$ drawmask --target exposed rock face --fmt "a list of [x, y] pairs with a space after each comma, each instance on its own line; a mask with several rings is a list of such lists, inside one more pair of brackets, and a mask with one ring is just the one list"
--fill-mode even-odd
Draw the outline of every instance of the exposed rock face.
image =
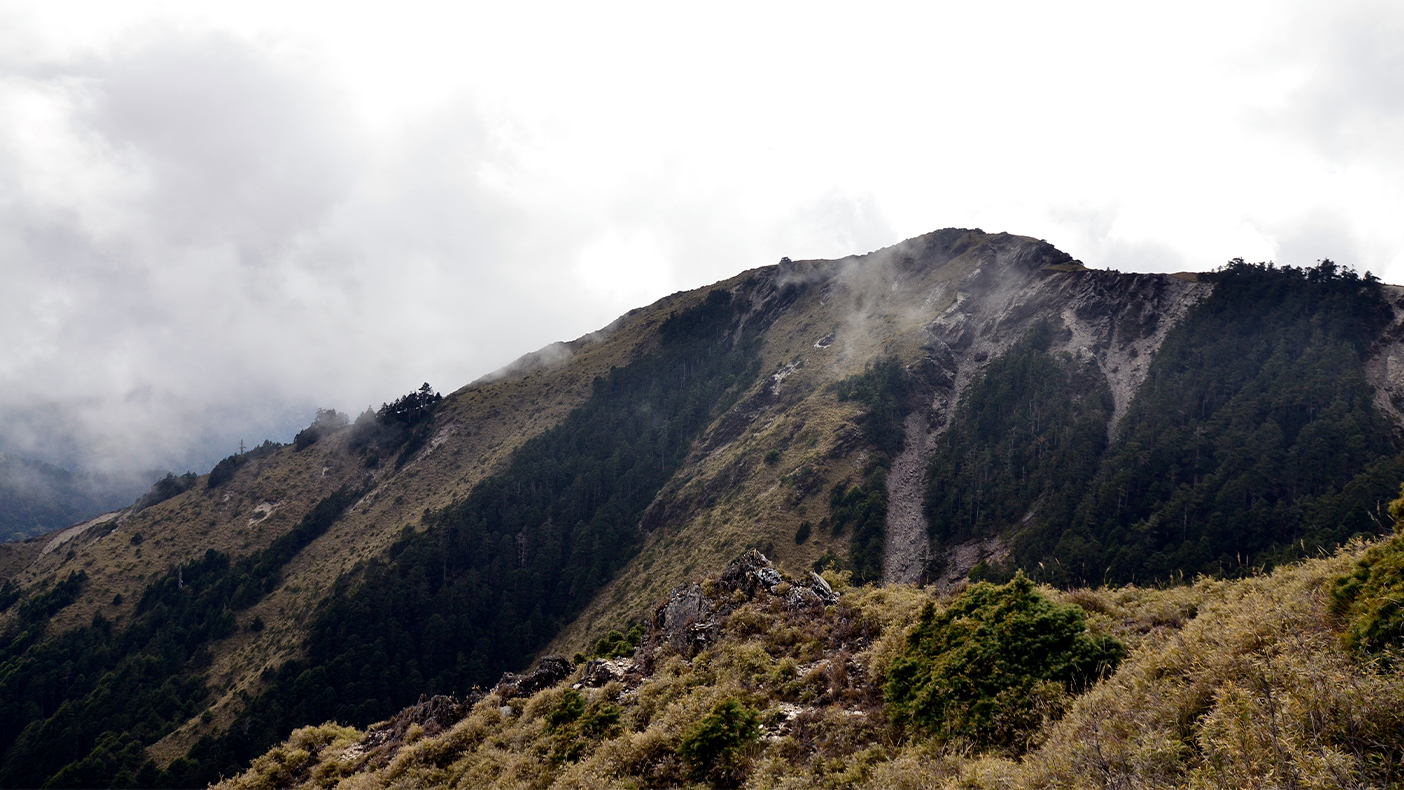
[[667, 602], [656, 609], [651, 630], [656, 631], [658, 636], [677, 653], [687, 656], [693, 655], [715, 637], [715, 624], [710, 616], [715, 608], [714, 601], [704, 596], [698, 583], [687, 583], [674, 588]]
[[1375, 390], [1375, 403], [1382, 410], [1393, 417], [1397, 423], [1404, 423], [1404, 287], [1387, 285], [1383, 287], [1384, 296], [1394, 310], [1395, 319], [1380, 339], [1366, 365], [1366, 377]]
[[770, 591], [782, 581], [781, 576], [764, 554], [753, 548], [749, 549], [729, 565], [717, 581], [717, 587], [728, 592], [739, 591], [745, 594], [747, 598], [754, 598], [759, 590], [763, 588]]
[[1051, 320], [1068, 331], [1051, 350], [1093, 362], [1106, 378], [1115, 406], [1106, 431], [1112, 436], [1167, 334], [1212, 287], [1169, 275], [1129, 274], [1084, 269], [1076, 260], [1055, 260], [1050, 247], [1013, 238], [1009, 241], [989, 244], [980, 252], [981, 264], [956, 281], [941, 284], [928, 298], [927, 303], [950, 302], [926, 322], [927, 354], [912, 372], [927, 389], [928, 408], [909, 415], [903, 451], [894, 461], [888, 480], [889, 507], [884, 562], [885, 583], [915, 583], [926, 566], [927, 537], [922, 509], [925, 470], [939, 434], [949, 425], [950, 417], [966, 387], [980, 376], [987, 364], [1025, 336], [1038, 322]]
[[537, 668], [528, 674], [505, 673], [493, 690], [501, 699], [505, 700], [520, 696], [529, 696], [542, 689], [552, 686], [570, 676], [574, 668], [572, 663], [563, 656], [555, 655], [543, 656], [538, 662]]
[[700, 583], [687, 583], [675, 587], [667, 600], [656, 607], [649, 631], [639, 652], [647, 663], [665, 645], [676, 653], [689, 658], [717, 639], [723, 619], [743, 603], [764, 596], [784, 596], [786, 606], [792, 609], [836, 604], [840, 598], [822, 577], [812, 572], [807, 580], [799, 581], [785, 578], [764, 555], [753, 547], [733, 561], [718, 578], [706, 584], [711, 594], [707, 594]]
[[403, 709], [389, 720], [373, 725], [367, 729], [361, 741], [350, 748], [341, 758], [348, 761], [364, 754], [370, 754], [369, 761], [380, 766], [387, 765], [404, 744], [406, 735], [413, 724], [421, 727], [425, 736], [433, 736], [445, 731], [467, 715], [472, 706], [482, 695], [478, 695], [466, 701], [460, 701], [451, 696], [437, 695], [430, 697], [422, 696], [415, 705]]
[[907, 416], [903, 450], [893, 461], [888, 480], [889, 506], [886, 523], [883, 578], [886, 583], [912, 583], [918, 581], [928, 564], [929, 543], [927, 525], [923, 509], [923, 498], [926, 469], [935, 437], [929, 426], [927, 413], [916, 413]]
[[635, 660], [628, 658], [619, 659], [593, 659], [589, 661], [582, 667], [580, 685], [585, 687], [598, 688], [614, 681], [624, 682], [628, 680], [630, 675], [635, 673]]
[[788, 607], [793, 610], [813, 606], [825, 606], [835, 604], [839, 601], [839, 596], [821, 576], [811, 571], [808, 585], [797, 584], [792, 587], [786, 601]]

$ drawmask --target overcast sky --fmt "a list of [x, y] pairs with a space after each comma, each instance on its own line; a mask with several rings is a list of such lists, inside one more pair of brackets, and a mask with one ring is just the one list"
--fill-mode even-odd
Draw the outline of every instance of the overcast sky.
[[245, 441], [289, 437], [318, 405], [359, 412], [428, 382], [447, 393], [528, 351], [599, 328], [627, 309], [776, 260], [861, 253], [944, 226], [976, 227], [1042, 237], [1093, 266], [1132, 271], [1206, 270], [1234, 256], [1302, 265], [1324, 257], [1404, 283], [1404, 5], [1398, 2], [733, 4], [506, 3], [0, 2], [0, 449], [85, 466], [205, 467]]

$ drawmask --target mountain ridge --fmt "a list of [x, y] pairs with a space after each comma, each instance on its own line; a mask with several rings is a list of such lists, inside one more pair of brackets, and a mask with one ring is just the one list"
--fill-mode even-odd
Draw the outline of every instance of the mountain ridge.
[[[950, 586], [972, 573], [1004, 573], [1008, 562], [1039, 560], [1027, 534], [1052, 493], [1031, 494], [1029, 514], [964, 539], [930, 534], [930, 463], [965, 417], [966, 396], [1020, 359], [1102, 385], [1077, 391], [1098, 457], [1113, 445], [1167, 338], [1216, 290], [1216, 276], [1127, 274], [1089, 269], [1040, 239], [947, 228], [865, 255], [830, 261], [783, 261], [631, 311], [597, 332], [535, 351], [451, 394], [393, 439], [374, 414], [299, 446], [272, 447], [258, 457], [234, 457], [232, 477], [215, 485], [205, 477], [190, 490], [75, 535], [66, 551], [39, 554], [38, 542], [0, 545], [0, 566], [16, 603], [0, 613], [0, 634], [24, 625], [20, 610], [81, 570], [77, 595], [38, 624], [47, 640], [103, 620], [120, 629], [144, 616], [137, 603], [170, 573], [182, 590], [181, 568], [208, 561], [207, 549], [237, 560], [271, 550], [338, 491], [356, 491], [355, 499], [267, 576], [249, 603], [233, 608], [227, 632], [194, 646], [180, 676], [204, 684], [191, 714], [171, 714], [149, 729], [142, 751], [162, 767], [198, 765], [204, 777], [252, 756], [298, 724], [281, 705], [297, 683], [337, 701], [325, 710], [387, 715], [410, 701], [408, 689], [377, 694], [374, 706], [356, 708], [341, 677], [302, 681], [321, 665], [308, 630], [335, 627], [330, 613], [356, 610], [401, 574], [421, 574], [434, 596], [471, 574], [433, 544], [450, 529], [472, 529], [462, 507], [494, 479], [529, 488], [546, 478], [513, 471], [533, 446], [584, 447], [570, 433], [590, 408], [609, 409], [611, 385], [638, 405], [595, 444], [619, 441], [614, 458], [677, 463], [652, 493], [610, 478], [597, 483], [642, 502], [637, 518], [592, 513], [621, 546], [563, 548], [608, 560], [580, 566], [588, 598], [535, 615], [528, 604], [513, 617], [533, 624], [512, 661], [521, 666], [535, 654], [584, 652], [603, 634], [642, 617], [674, 587], [757, 545], [792, 577], [828, 563], [896, 584], [927, 580]], [[446, 609], [415, 602], [414, 626], [386, 656], [428, 655], [446, 638], [460, 653], [396, 666], [407, 682], [422, 669], [421, 686], [491, 682], [500, 666], [475, 660], [475, 645]], [[1367, 282], [1340, 288], [1376, 289], [1392, 314], [1361, 363], [1374, 405], [1397, 425], [1404, 394], [1404, 289]], [[645, 433], [673, 420], [653, 409], [664, 393], [686, 394], [699, 384], [686, 376], [710, 351], [687, 342], [689, 326], [710, 327], [719, 367], [735, 381], [717, 383], [724, 408], [686, 418], [690, 438]], [[570, 523], [543, 532], [528, 523], [483, 532], [483, 550], [500, 551], [505, 573], [522, 572], [557, 540], [572, 541]], [[1349, 500], [1379, 510], [1379, 483], [1369, 483]], [[232, 751], [224, 746], [232, 726], [263, 734]], [[1019, 415], [1038, 402], [1014, 399]], [[1063, 441], [1035, 427], [1037, 441]], [[88, 684], [62, 681], [77, 695]], [[1048, 404], [1067, 400], [1053, 389]]]

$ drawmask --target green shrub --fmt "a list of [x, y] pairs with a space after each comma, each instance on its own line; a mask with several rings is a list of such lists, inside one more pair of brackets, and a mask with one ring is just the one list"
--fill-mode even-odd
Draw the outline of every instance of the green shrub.
[[616, 704], [602, 699], [587, 705], [584, 695], [573, 689], [567, 689], [544, 716], [549, 730], [553, 733], [551, 755], [554, 763], [573, 762], [581, 758], [590, 744], [603, 738], [616, 735], [623, 710]]
[[805, 543], [811, 534], [812, 528], [811, 522], [806, 520], [802, 522], [795, 533], [794, 540], [797, 545]]
[[7, 611], [21, 596], [20, 586], [11, 579], [7, 579], [0, 583], [0, 612]]
[[761, 720], [758, 712], [733, 699], [728, 699], [716, 705], [709, 714], [684, 733], [678, 746], [678, 754], [696, 776], [709, 775], [717, 779], [735, 774], [742, 751], [747, 746], [761, 735]]
[[838, 571], [847, 570], [847, 566], [842, 557], [831, 551], [827, 551], [810, 566], [816, 572], [821, 573], [827, 570], [834, 570]]
[[905, 651], [892, 662], [884, 692], [893, 721], [946, 741], [963, 739], [978, 747], [994, 747], [1019, 752], [1027, 747], [1029, 738], [1044, 721], [1059, 716], [1067, 694], [1080, 691], [1116, 667], [1126, 652], [1122, 644], [1108, 637], [1094, 638], [1086, 633], [1084, 610], [1072, 605], [1057, 605], [1038, 593], [1029, 579], [1020, 573], [1008, 584], [975, 583], [939, 613], [931, 602], [923, 610], [918, 625], [908, 636]]
[[215, 465], [207, 477], [206, 486], [211, 489], [215, 488], [227, 482], [233, 478], [235, 473], [248, 459], [247, 454], [235, 453], [223, 459]]
[[134, 513], [183, 493], [193, 487], [198, 478], [193, 472], [188, 472], [178, 477], [172, 473], [168, 473], [154, 484], [148, 492], [137, 499], [133, 506]]
[[605, 636], [600, 638], [595, 644], [589, 658], [600, 658], [611, 659], [629, 656], [633, 655], [644, 635], [644, 627], [642, 623], [634, 623], [626, 634], [616, 630], [612, 630]]
[[614, 734], [624, 711], [619, 705], [606, 701], [597, 701], [588, 707], [579, 722], [580, 732], [589, 738], [597, 739]]
[[1393, 664], [1404, 643], [1404, 557], [1404, 487], [1400, 497], [1390, 503], [1389, 511], [1394, 520], [1395, 537], [1388, 542], [1371, 548], [1359, 562], [1351, 574], [1337, 579], [1333, 591], [1333, 610], [1346, 618], [1346, 627], [1343, 637], [1347, 646], [1359, 654], [1378, 655]]
[[[232, 479], [237, 471], [248, 462], [271, 454], [286, 445], [266, 439], [263, 443], [246, 451], [242, 450], [225, 458], [215, 465], [206, 479], [206, 487], [210, 489], [217, 488]], [[309, 443], [304, 435], [313, 429], [309, 428], [299, 433], [295, 440], [296, 449], [301, 450]], [[335, 412], [319, 410], [318, 421], [324, 420], [327, 414], [338, 416]], [[344, 422], [344, 414], [338, 417]], [[316, 427], [318, 423], [314, 422], [312, 427]]]
[[550, 709], [545, 716], [546, 723], [551, 729], [556, 730], [576, 721], [585, 711], [586, 703], [584, 698], [578, 690], [568, 689], [563, 693], [561, 697]]
[[[334, 409], [323, 409], [319, 408], [312, 423], [296, 435], [293, 443], [296, 451], [300, 451], [314, 444], [322, 438], [337, 432], [346, 427], [350, 424], [349, 416], [338, 412]], [[421, 399], [418, 393], [412, 393], [405, 398], [415, 399], [416, 404]], [[430, 399], [430, 406], [438, 401]], [[397, 404], [406, 399], [402, 398]]]

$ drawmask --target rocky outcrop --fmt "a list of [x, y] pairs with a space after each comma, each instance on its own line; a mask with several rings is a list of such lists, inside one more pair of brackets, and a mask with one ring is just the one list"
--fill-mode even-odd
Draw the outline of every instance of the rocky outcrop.
[[652, 657], [665, 648], [689, 659], [717, 639], [725, 617], [748, 601], [766, 597], [780, 598], [790, 610], [831, 605], [838, 602], [839, 596], [821, 576], [812, 572], [803, 580], [790, 579], [783, 575], [764, 554], [752, 547], [734, 561], [717, 578], [701, 583], [685, 583], [674, 588], [667, 599], [656, 607], [649, 629], [639, 653], [646, 666], [651, 666]]
[[748, 599], [755, 598], [761, 590], [773, 592], [783, 579], [780, 573], [760, 551], [753, 548], [748, 550], [728, 566], [716, 582], [717, 589], [723, 593], [742, 592]]
[[538, 660], [536, 669], [527, 674], [505, 673], [493, 690], [503, 701], [520, 696], [529, 696], [542, 689], [550, 687], [569, 677], [575, 668], [572, 662], [564, 657], [557, 655], [547, 655]]
[[787, 607], [792, 610], [800, 609], [812, 606], [826, 606], [838, 603], [840, 597], [821, 576], [811, 571], [809, 575], [808, 584], [797, 584], [792, 586], [786, 598]]
[[674, 588], [667, 601], [656, 609], [648, 638], [648, 644], [655, 647], [662, 643], [668, 645], [673, 651], [686, 656], [694, 655], [714, 639], [716, 635], [716, 621], [713, 615], [716, 609], [716, 602], [702, 593], [701, 586], [696, 583], [685, 583]]
[[464, 701], [446, 695], [422, 696], [416, 704], [403, 709], [389, 720], [372, 725], [366, 731], [362, 739], [342, 754], [341, 759], [348, 762], [367, 754], [368, 763], [379, 766], [387, 765], [405, 743], [412, 727], [420, 728], [417, 737], [432, 737], [448, 729], [465, 717], [474, 704], [483, 695], [479, 693]]
[[1404, 424], [1404, 287], [1384, 285], [1381, 291], [1394, 312], [1394, 319], [1376, 343], [1365, 366], [1366, 377], [1374, 389], [1376, 406], [1395, 420], [1396, 424]]
[[579, 685], [583, 687], [596, 688], [604, 686], [611, 682], [619, 682], [634, 685], [629, 682], [637, 675], [636, 662], [630, 658], [620, 658], [618, 659], [593, 659], [585, 663], [581, 670]]

